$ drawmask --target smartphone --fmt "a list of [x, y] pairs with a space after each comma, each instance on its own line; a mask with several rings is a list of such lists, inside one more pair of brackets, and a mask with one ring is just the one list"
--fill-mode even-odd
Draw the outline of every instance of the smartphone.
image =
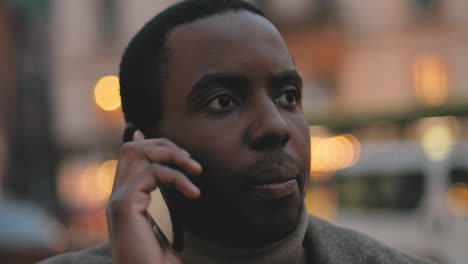
[[164, 190], [162, 192], [161, 188], [157, 188], [156, 190], [151, 193], [151, 202], [147, 211], [146, 216], [152, 227], [156, 237], [159, 241], [162, 248], [165, 249], [171, 249], [177, 252], [181, 251], [183, 247], [183, 234], [182, 229], [180, 224], [177, 220], [176, 222], [177, 216], [170, 203], [165, 199]]

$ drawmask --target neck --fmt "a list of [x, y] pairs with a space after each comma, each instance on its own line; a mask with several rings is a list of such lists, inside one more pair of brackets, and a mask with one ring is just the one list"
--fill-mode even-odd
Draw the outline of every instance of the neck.
[[[280, 223], [275, 222], [276, 228], [270, 223], [271, 227], [266, 224], [262, 227], [257, 227], [258, 225], [250, 223], [241, 223], [243, 222], [232, 223], [225, 219], [209, 219], [214, 221], [208, 221], [198, 224], [194, 229], [192, 225], [185, 225], [184, 234], [188, 234], [206, 241], [212, 241], [226, 248], [236, 248], [240, 249], [245, 248], [260, 248], [281, 240], [293, 233], [297, 228], [301, 220], [301, 215], [298, 215], [291, 224], [287, 221]], [[193, 224], [197, 224], [194, 220]], [[224, 225], [219, 224], [224, 222]]]
[[254, 247], [234, 247], [229, 244], [221, 243], [211, 240], [207, 240], [187, 231], [184, 234], [184, 249], [181, 254], [183, 263], [296, 263], [300, 256], [302, 248], [302, 243], [306, 231], [307, 223], [307, 211], [303, 209], [302, 215], [298, 224], [294, 230], [284, 238], [266, 245]]

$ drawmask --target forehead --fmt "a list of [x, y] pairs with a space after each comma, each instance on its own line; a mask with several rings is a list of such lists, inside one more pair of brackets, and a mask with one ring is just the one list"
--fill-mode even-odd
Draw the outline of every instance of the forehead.
[[246, 77], [259, 78], [264, 74], [273, 74], [295, 68], [286, 46], [281, 36], [274, 26], [265, 18], [247, 11], [230, 11], [207, 17], [188, 24], [180, 25], [170, 32], [166, 41], [166, 47], [169, 51], [168, 62], [168, 85], [175, 81], [180, 82], [183, 75], [187, 85], [194, 82], [203, 75], [207, 73], [218, 72], [238, 73], [251, 76]]

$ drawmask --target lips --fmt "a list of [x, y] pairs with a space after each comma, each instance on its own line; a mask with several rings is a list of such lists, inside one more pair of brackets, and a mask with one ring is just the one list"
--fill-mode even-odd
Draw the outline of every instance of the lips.
[[287, 165], [282, 167], [275, 167], [258, 171], [256, 171], [256, 174], [251, 176], [249, 180], [246, 185], [246, 190], [250, 193], [260, 197], [269, 198], [279, 198], [290, 195], [294, 193], [298, 190], [297, 174], [294, 174], [294, 171], [289, 170]]
[[298, 191], [298, 184], [295, 178], [287, 181], [283, 182], [272, 183], [259, 185], [255, 185], [248, 188], [248, 191], [253, 194], [265, 198], [280, 198], [294, 194]]
[[297, 176], [291, 172], [288, 168], [284, 167], [272, 167], [272, 168], [257, 170], [254, 175], [250, 177], [247, 183], [247, 186], [252, 186], [270, 184], [286, 182], [291, 180], [296, 179]]
[[243, 179], [243, 190], [252, 195], [263, 198], [281, 198], [298, 192], [299, 188], [303, 183], [303, 172], [301, 164], [285, 152], [276, 152], [263, 156], [261, 159], [245, 168], [238, 174]]

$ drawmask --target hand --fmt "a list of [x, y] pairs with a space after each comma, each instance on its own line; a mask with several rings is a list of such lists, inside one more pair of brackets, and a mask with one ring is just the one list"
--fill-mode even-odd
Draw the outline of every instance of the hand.
[[194, 199], [200, 197], [200, 190], [180, 171], [171, 168], [166, 165], [175, 165], [188, 175], [199, 175], [202, 170], [201, 165], [191, 158], [189, 154], [167, 139], [151, 139], [145, 140], [142, 132], [138, 131], [134, 133], [134, 141], [125, 143], [121, 149], [120, 159], [117, 167], [114, 184], [111, 196], [106, 212], [113, 263], [123, 264], [128, 263], [182, 263], [173, 250], [163, 248], [153, 232], [152, 228], [145, 215], [151, 199], [150, 193], [156, 189], [158, 185], [167, 185], [172, 186], [186, 197]]

